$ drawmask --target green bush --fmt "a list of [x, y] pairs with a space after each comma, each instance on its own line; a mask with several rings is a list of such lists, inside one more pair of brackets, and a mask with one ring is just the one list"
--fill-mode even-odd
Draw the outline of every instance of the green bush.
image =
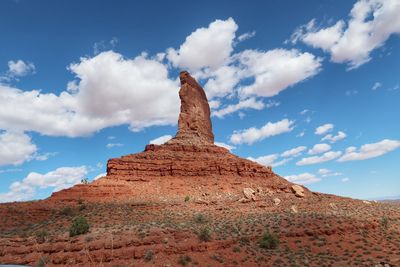
[[69, 230], [70, 237], [87, 233], [89, 230], [89, 225], [86, 218], [82, 216], [78, 216], [74, 218], [71, 226]]
[[217, 255], [212, 255], [211, 258], [212, 259], [222, 264], [223, 262], [224, 264], [224, 260], [221, 256]]
[[64, 207], [60, 212], [61, 215], [67, 216], [71, 216], [73, 215], [73, 211], [71, 207], [67, 206], [68, 207]]
[[262, 248], [269, 249], [274, 249], [278, 247], [279, 241], [278, 237], [274, 234], [268, 232], [263, 235], [259, 242], [259, 246]]
[[86, 209], [86, 205], [84, 204], [80, 204], [79, 207], [79, 211], [82, 211]]
[[248, 237], [244, 236], [240, 238], [239, 241], [241, 245], [246, 245], [250, 243], [250, 239]]
[[49, 235], [48, 231], [44, 229], [43, 230], [39, 230], [39, 231], [35, 233], [36, 239], [38, 243], [42, 243], [46, 241], [46, 240]]
[[35, 266], [38, 267], [45, 267], [49, 260], [47, 256], [41, 256]]
[[211, 240], [211, 230], [207, 227], [203, 227], [205, 228], [202, 228], [198, 234], [198, 237], [200, 241], [207, 242]]
[[387, 217], [385, 216], [384, 215], [381, 219], [381, 224], [384, 229], [387, 229], [389, 224], [389, 221]]
[[178, 261], [179, 264], [183, 266], [187, 266], [192, 260], [190, 256], [186, 255], [182, 256], [181, 255]]
[[151, 261], [154, 257], [154, 252], [152, 250], [148, 250], [145, 255], [144, 258], [145, 261], [147, 262]]
[[184, 199], [185, 202], [188, 202], [190, 199], [189, 195], [188, 197], [187, 195]]
[[207, 221], [206, 217], [202, 214], [200, 212], [198, 215], [197, 213], [194, 217], [194, 221], [197, 223], [206, 223]]

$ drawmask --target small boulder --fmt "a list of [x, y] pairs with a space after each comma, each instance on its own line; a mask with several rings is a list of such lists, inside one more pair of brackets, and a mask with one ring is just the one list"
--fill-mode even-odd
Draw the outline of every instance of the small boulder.
[[329, 206], [334, 210], [338, 210], [338, 208], [335, 203], [330, 203]]
[[238, 200], [238, 202], [243, 203], [247, 203], [251, 201], [251, 199], [246, 198], [242, 198]]
[[274, 193], [274, 191], [268, 188], [267, 188], [265, 193], [269, 196], [272, 196]]
[[276, 206], [280, 205], [281, 201], [279, 198], [274, 198], [273, 201], [275, 206]]
[[292, 204], [291, 209], [292, 213], [298, 213], [298, 209], [297, 206], [293, 205]]
[[364, 200], [363, 203], [369, 205], [371, 205], [371, 202]]
[[244, 188], [243, 191], [243, 193], [247, 199], [253, 199], [254, 197], [255, 191], [251, 188]]
[[295, 195], [295, 196], [299, 197], [303, 197], [305, 196], [303, 187], [302, 187], [299, 185], [292, 185], [291, 188], [293, 192]]

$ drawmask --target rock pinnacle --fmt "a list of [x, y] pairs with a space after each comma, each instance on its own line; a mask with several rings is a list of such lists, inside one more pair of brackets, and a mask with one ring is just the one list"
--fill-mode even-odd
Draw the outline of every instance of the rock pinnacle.
[[214, 136], [212, 130], [212, 125], [210, 117], [210, 109], [206, 95], [203, 89], [191, 75], [186, 71], [182, 71], [180, 74], [181, 88], [179, 92], [179, 96], [181, 101], [181, 105], [178, 126], [178, 131], [175, 138], [182, 141], [191, 139], [192, 141], [206, 143], [214, 143]]

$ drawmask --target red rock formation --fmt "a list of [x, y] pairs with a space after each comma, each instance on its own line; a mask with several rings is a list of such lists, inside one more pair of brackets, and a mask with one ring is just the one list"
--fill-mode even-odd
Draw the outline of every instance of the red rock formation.
[[[206, 193], [211, 198], [216, 197], [233, 199], [243, 196], [242, 191], [244, 187], [262, 188], [266, 191], [278, 191], [291, 193], [291, 183], [273, 173], [271, 169], [248, 160], [240, 158], [230, 153], [227, 149], [214, 145], [214, 138], [210, 116], [210, 110], [204, 90], [187, 72], [180, 72], [181, 88], [179, 93], [181, 101], [181, 112], [179, 118], [178, 131], [175, 137], [163, 145], [147, 145], [144, 152], [132, 154], [109, 160], [107, 166], [107, 176], [87, 185], [81, 185], [53, 194], [52, 198], [58, 200], [71, 200], [81, 198], [97, 200], [116, 199], [122, 199], [151, 200], [155, 201], [177, 199], [187, 196], [195, 196], [199, 198]], [[305, 195], [310, 191], [306, 190]]]
[[212, 126], [210, 118], [210, 109], [206, 95], [203, 89], [188, 72], [185, 71], [180, 73], [181, 88], [179, 94], [181, 101], [181, 109], [178, 124], [178, 132], [176, 135], [176, 139], [191, 140], [199, 140], [199, 141], [213, 144], [214, 140], [214, 136], [212, 130]]

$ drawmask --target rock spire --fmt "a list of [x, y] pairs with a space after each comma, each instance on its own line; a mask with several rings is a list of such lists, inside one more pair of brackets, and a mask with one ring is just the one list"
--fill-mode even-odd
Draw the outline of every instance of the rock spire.
[[181, 106], [178, 124], [178, 130], [175, 139], [182, 140], [194, 140], [196, 144], [199, 141], [203, 143], [214, 143], [214, 136], [212, 130], [212, 125], [210, 117], [210, 109], [206, 95], [203, 89], [187, 71], [182, 71], [180, 74], [181, 88], [179, 92], [179, 96], [181, 101]]

